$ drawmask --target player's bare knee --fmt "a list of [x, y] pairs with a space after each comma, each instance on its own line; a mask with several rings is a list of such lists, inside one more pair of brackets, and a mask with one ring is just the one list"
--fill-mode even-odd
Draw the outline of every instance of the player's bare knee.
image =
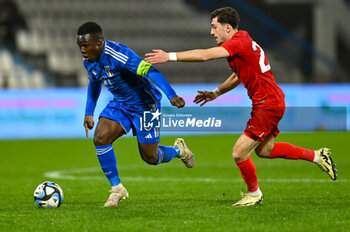
[[241, 161], [243, 157], [242, 153], [234, 149], [233, 148], [232, 156], [235, 161], [236, 162], [240, 162]]
[[238, 153], [232, 152], [232, 156], [235, 161], [240, 158], [240, 157]]
[[97, 146], [104, 146], [110, 144], [108, 140], [102, 136], [96, 135], [95, 135], [93, 139], [94, 145]]

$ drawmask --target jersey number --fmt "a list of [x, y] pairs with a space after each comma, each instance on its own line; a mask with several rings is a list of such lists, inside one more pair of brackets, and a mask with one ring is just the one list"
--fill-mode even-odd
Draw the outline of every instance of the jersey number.
[[261, 72], [263, 73], [270, 70], [271, 68], [269, 64], [265, 65], [265, 54], [262, 48], [254, 41], [252, 41], [252, 47], [254, 51], [256, 51], [258, 46], [260, 50], [259, 66], [260, 64]]

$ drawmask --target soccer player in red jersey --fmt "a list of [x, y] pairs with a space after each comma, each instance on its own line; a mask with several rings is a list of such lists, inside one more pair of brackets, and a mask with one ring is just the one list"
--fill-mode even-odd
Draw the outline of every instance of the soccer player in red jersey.
[[316, 163], [319, 167], [329, 175], [332, 180], [336, 180], [336, 172], [335, 165], [330, 156], [330, 149], [324, 148], [315, 151], [299, 147], [288, 143], [280, 142], [275, 142], [275, 138], [279, 133], [278, 124], [284, 114], [285, 109], [284, 94], [275, 81], [267, 58], [262, 48], [249, 36], [248, 32], [242, 30], [238, 30], [239, 20], [239, 16], [236, 10], [230, 7], [225, 7], [211, 12], [211, 35], [215, 37], [218, 47], [206, 49], [198, 49], [180, 52], [172, 52], [168, 53], [162, 50], [154, 49], [152, 53], [147, 53], [145, 60], [153, 64], [173, 61], [196, 62], [222, 58], [226, 58], [233, 72], [224, 83], [212, 91], [198, 91], [198, 95], [195, 98], [194, 102], [202, 106], [206, 103], [235, 88], [242, 82], [247, 90], [249, 97], [252, 101], [252, 108], [251, 117], [247, 123], [245, 131], [238, 139], [234, 145], [232, 155], [248, 188], [248, 192], [242, 196], [244, 198], [232, 205], [237, 206], [246, 206], [260, 204], [263, 199], [263, 195], [259, 187], [257, 178], [255, 166], [250, 156], [254, 150], [259, 157], [269, 158], [301, 159]]

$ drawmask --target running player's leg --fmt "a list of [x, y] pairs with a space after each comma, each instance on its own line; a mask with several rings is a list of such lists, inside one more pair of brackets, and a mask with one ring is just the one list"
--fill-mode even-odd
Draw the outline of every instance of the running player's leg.
[[96, 149], [96, 153], [102, 169], [104, 173], [110, 182], [112, 188], [110, 191], [111, 193], [107, 201], [104, 205], [105, 207], [116, 206], [119, 202], [119, 201], [128, 197], [128, 192], [121, 183], [118, 172], [117, 167], [117, 162], [115, 154], [113, 149], [112, 144], [116, 139], [120, 137], [126, 133], [120, 123], [110, 119], [102, 117], [100, 117], [98, 124], [95, 131], [94, 138], [94, 142]]
[[[158, 145], [160, 138], [160, 133], [159, 128], [145, 128], [141, 126], [139, 118], [143, 116], [143, 113], [136, 116], [138, 117], [134, 117], [132, 122], [133, 124], [133, 132], [137, 137], [139, 149], [140, 154], [143, 160], [149, 164], [156, 165], [168, 162], [172, 160], [176, 157], [181, 159], [188, 168], [193, 167], [194, 163], [194, 158], [192, 152], [188, 148], [185, 143], [183, 139], [179, 138], [175, 140], [174, 146], [168, 146]], [[160, 105], [157, 105], [157, 106], [159, 110]]]
[[95, 131], [94, 138], [94, 142], [96, 150], [96, 153], [103, 171], [110, 182], [112, 187], [120, 184], [119, 174], [118, 174], [116, 162], [116, 157], [112, 145], [112, 143], [119, 137], [126, 133], [125, 132], [122, 126], [117, 122], [108, 118], [100, 117], [98, 124]]
[[275, 142], [275, 135], [270, 135], [260, 144], [259, 144], [255, 150], [256, 154], [260, 157], [265, 158], [276, 158], [293, 159], [295, 160], [300, 159], [316, 163], [319, 167], [329, 175], [331, 179], [336, 180], [336, 173], [335, 164], [330, 156], [330, 150], [327, 148], [322, 148], [315, 151], [293, 145], [289, 143], [281, 142]]
[[274, 135], [269, 135], [255, 150], [256, 154], [260, 157], [265, 158], [274, 158], [297, 159], [301, 159], [306, 160], [311, 162], [315, 162], [315, 151], [296, 146], [289, 143], [281, 142], [276, 142], [275, 144], [275, 139]]
[[158, 145], [158, 143], [148, 144], [138, 142], [139, 150], [141, 156], [143, 160], [149, 164], [153, 165], [157, 165], [161, 163], [166, 163], [172, 160], [176, 157], [181, 159], [187, 167], [191, 168], [194, 164], [194, 157], [191, 151], [187, 147], [183, 139], [179, 138], [175, 142], [175, 146], [168, 146]]
[[250, 156], [254, 149], [259, 145], [260, 141], [256, 141], [250, 138], [243, 133], [236, 142], [234, 146], [232, 155], [236, 163], [240, 170], [242, 176], [246, 184], [248, 189], [248, 193], [243, 195], [243, 197], [241, 200], [234, 204], [234, 206], [246, 206], [253, 205], [261, 203], [263, 197], [259, 187], [256, 172], [256, 168]]
[[277, 135], [279, 131], [277, 127], [278, 123], [282, 117], [284, 113], [284, 107], [281, 102], [281, 106], [277, 107], [271, 107], [267, 106], [261, 107], [253, 107], [251, 114], [251, 118], [248, 120], [246, 128], [244, 132], [240, 137], [236, 143], [233, 150], [233, 156], [235, 160], [237, 165], [240, 169], [243, 177], [247, 185], [248, 189], [248, 193], [244, 195], [242, 199], [238, 202], [234, 204], [240, 206], [260, 204], [263, 198], [263, 197], [258, 185], [255, 166], [250, 156], [253, 151], [270, 135], [274, 128]]
[[147, 144], [139, 142], [138, 143], [139, 151], [142, 158], [146, 163], [153, 165], [157, 165], [161, 163], [165, 163], [170, 161], [176, 157], [180, 156], [180, 149], [177, 147], [165, 146], [159, 145], [158, 147], [158, 143]]

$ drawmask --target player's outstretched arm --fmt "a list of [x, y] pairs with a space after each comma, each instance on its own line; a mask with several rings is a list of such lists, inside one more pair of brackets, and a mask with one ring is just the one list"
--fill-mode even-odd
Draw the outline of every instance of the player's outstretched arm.
[[220, 85], [216, 90], [217, 91], [216, 94], [218, 96], [223, 94], [237, 87], [241, 82], [238, 77], [236, 73], [234, 73], [228, 77], [225, 81], [225, 82]]
[[154, 52], [145, 54], [146, 58], [144, 60], [152, 64], [163, 63], [170, 61], [194, 62], [204, 62], [204, 61], [216, 59], [223, 58], [230, 56], [229, 52], [224, 48], [222, 47], [213, 47], [215, 48], [203, 49], [198, 49], [180, 52], [170, 52], [168, 53], [162, 50], [158, 49], [153, 49], [152, 51]]
[[155, 84], [162, 89], [161, 90], [165, 93], [167, 97], [170, 101], [172, 105], [177, 107], [180, 108], [184, 106], [185, 105], [185, 101], [180, 97], [179, 97], [166, 79], [155, 67], [151, 66], [148, 70], [147, 72], [147, 76], [152, 80], [154, 84]]
[[166, 52], [162, 50], [158, 49], [153, 49], [152, 51], [154, 52], [145, 54], [146, 58], [145, 57], [145, 61], [151, 63], [151, 64], [164, 63], [168, 62], [170, 60], [169, 53]]
[[202, 106], [208, 102], [213, 100], [217, 98], [219, 96], [233, 89], [238, 86], [241, 82], [238, 77], [234, 72], [230, 77], [227, 78], [225, 82], [220, 85], [219, 87], [212, 91], [198, 91], [198, 93], [195, 98], [193, 102], [197, 103], [195, 104], [200, 104], [200, 106]]

